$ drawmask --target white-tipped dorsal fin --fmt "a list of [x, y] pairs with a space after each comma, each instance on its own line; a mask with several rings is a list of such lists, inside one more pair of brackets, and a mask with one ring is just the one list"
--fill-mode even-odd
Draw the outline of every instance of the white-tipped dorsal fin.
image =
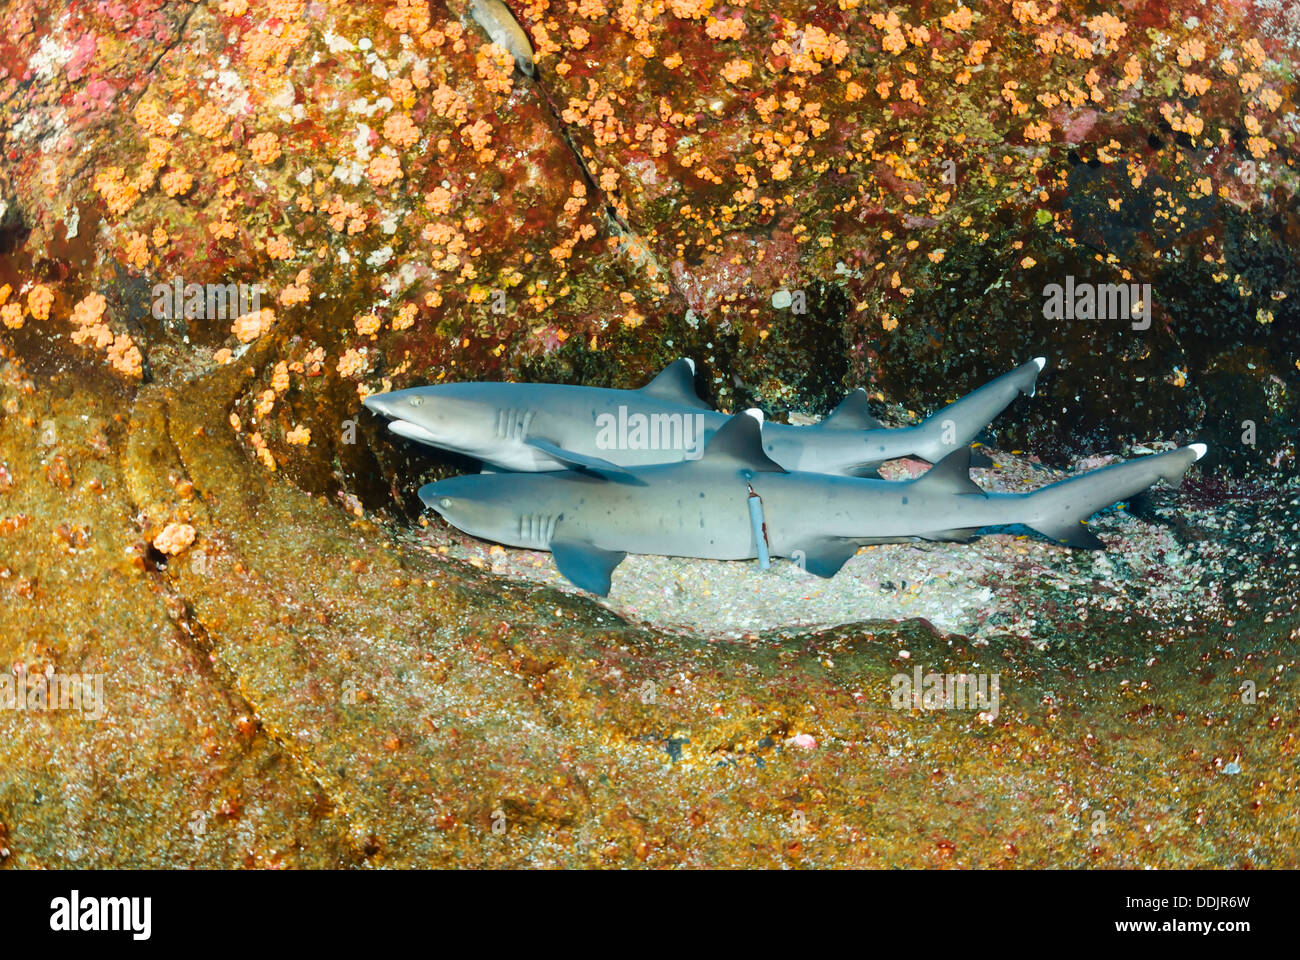
[[749, 408], [742, 412], [755, 419], [761, 427], [765, 421], [764, 412], [758, 408]]
[[694, 388], [695, 365], [689, 358], [681, 358], [666, 367], [649, 383], [640, 389], [640, 393], [668, 402], [682, 404], [701, 409], [711, 409], [697, 395]]
[[786, 472], [779, 464], [769, 458], [763, 449], [762, 442], [761, 411], [748, 410], [733, 416], [715, 433], [706, 446], [700, 462], [717, 463], [726, 460], [741, 468], [756, 472]]
[[1188, 446], [1195, 454], [1196, 460], [1199, 460], [1207, 453], [1208, 449], [1207, 445], [1202, 443], [1193, 443]]
[[1038, 367], [1040, 371], [1045, 368], [1046, 362], [1046, 357], [1036, 357], [1032, 360]]

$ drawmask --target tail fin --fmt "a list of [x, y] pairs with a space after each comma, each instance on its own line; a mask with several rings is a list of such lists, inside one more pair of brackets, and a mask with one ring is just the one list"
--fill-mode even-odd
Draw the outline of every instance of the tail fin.
[[1027, 496], [1028, 516], [1021, 521], [1044, 535], [1073, 547], [1101, 550], [1105, 545], [1085, 524], [1086, 519], [1105, 507], [1140, 494], [1161, 479], [1177, 486], [1190, 466], [1204, 455], [1207, 449], [1204, 444], [1197, 443], [1174, 450], [1116, 464], [1050, 485]]
[[1045, 358], [1038, 357], [1022, 364], [1013, 370], [980, 387], [930, 416], [917, 428], [924, 434], [914, 453], [932, 463], [936, 463], [952, 452], [955, 447], [968, 446], [1021, 392], [1033, 397], [1036, 386], [1036, 378], [1046, 364]]

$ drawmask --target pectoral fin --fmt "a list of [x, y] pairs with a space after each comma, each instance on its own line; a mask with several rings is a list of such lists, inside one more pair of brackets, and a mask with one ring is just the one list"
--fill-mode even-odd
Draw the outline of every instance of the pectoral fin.
[[826, 538], [803, 545], [791, 553], [791, 560], [814, 575], [824, 578], [832, 578], [848, 560], [854, 556], [859, 548], [858, 541], [835, 538]]
[[975, 538], [980, 528], [953, 528], [949, 529], [932, 531], [921, 535], [922, 539], [936, 541], [967, 542]]
[[590, 472], [608, 480], [644, 486], [644, 482], [638, 479], [626, 468], [600, 458], [570, 451], [544, 438], [530, 437], [525, 442], [571, 468]]
[[626, 556], [626, 552], [606, 551], [586, 542], [553, 540], [550, 547], [557, 567], [564, 576], [581, 589], [600, 596], [608, 595], [611, 585], [612, 572]]
[[1058, 522], [1036, 522], [1031, 525], [1033, 529], [1068, 546], [1081, 549], [1105, 549], [1105, 543], [1082, 522], [1067, 520]]

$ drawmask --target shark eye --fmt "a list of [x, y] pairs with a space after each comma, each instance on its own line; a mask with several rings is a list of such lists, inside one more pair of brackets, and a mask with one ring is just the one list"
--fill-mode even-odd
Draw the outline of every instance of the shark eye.
[[444, 497], [439, 499], [439, 506], [443, 508], [449, 508], [452, 502], [450, 498]]
[[420, 406], [422, 402], [422, 398], [418, 397], [413, 397], [408, 400], [408, 405], [412, 407], [416, 407]]

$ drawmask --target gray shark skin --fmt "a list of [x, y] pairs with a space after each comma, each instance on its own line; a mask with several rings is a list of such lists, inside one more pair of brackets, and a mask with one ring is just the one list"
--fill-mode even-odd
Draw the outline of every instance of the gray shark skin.
[[770, 555], [791, 558], [818, 576], [832, 577], [862, 544], [917, 539], [966, 541], [986, 527], [1022, 524], [1069, 546], [1097, 549], [1105, 546], [1082, 522], [1102, 508], [1140, 493], [1162, 479], [1175, 484], [1207, 448], [1200, 444], [1120, 463], [1025, 494], [985, 493], [968, 477], [970, 450], [961, 446], [920, 478], [902, 483], [785, 470], [764, 453], [758, 420], [740, 413], [717, 432], [701, 460], [615, 471], [590, 470], [541, 473], [493, 473], [457, 477], [422, 486], [419, 498], [456, 528], [479, 538], [528, 549], [551, 550], [560, 572], [581, 589], [600, 595], [608, 594], [612, 572], [628, 552], [739, 561], [757, 557], [757, 545], [747, 510], [749, 488], [762, 498]]
[[[694, 363], [685, 357], [668, 366], [651, 383], [637, 391], [552, 384], [472, 382], [431, 385], [372, 395], [363, 402], [368, 409], [390, 419], [389, 429], [398, 435], [479, 459], [495, 468], [524, 472], [553, 471], [568, 468], [630, 468], [699, 458], [707, 443], [729, 419], [700, 400], [693, 389]], [[826, 419], [811, 427], [769, 423], [763, 434], [764, 448], [769, 456], [788, 470], [869, 477], [882, 461], [913, 455], [934, 464], [957, 448], [966, 446], [1021, 392], [1031, 395], [1045, 360], [1038, 357], [991, 381], [912, 427], [887, 430], [869, 414], [865, 390], [853, 391]]]

